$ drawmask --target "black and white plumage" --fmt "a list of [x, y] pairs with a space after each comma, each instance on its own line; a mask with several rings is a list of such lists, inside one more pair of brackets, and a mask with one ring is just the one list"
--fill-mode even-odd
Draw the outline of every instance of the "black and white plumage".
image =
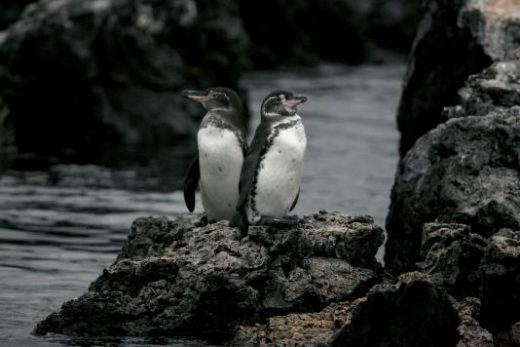
[[186, 205], [190, 212], [193, 212], [195, 205], [195, 191], [200, 183], [202, 205], [210, 220], [231, 220], [239, 197], [238, 185], [245, 152], [247, 148], [246, 137], [246, 117], [242, 102], [236, 92], [227, 88], [218, 87], [209, 89], [205, 91], [184, 91], [183, 95], [203, 105], [207, 112], [201, 123], [197, 136], [198, 153], [192, 163], [186, 175], [184, 183], [184, 197]]
[[303, 161], [306, 148], [306, 137], [304, 128], [300, 117], [296, 112], [297, 105], [306, 101], [306, 96], [297, 96], [290, 92], [282, 91], [277, 91], [268, 95], [263, 101], [261, 111], [261, 123], [257, 128], [253, 139], [245, 157], [240, 179], [240, 197], [237, 204], [237, 214], [233, 217], [232, 225], [239, 226], [245, 226], [259, 223], [263, 217], [272, 217], [277, 218], [286, 216], [288, 212], [294, 208], [298, 199], [303, 167]]

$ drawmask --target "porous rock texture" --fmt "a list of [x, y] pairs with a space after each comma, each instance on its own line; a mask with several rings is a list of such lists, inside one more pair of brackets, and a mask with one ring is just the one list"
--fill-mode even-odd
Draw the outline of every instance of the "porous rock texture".
[[223, 222], [209, 224], [199, 215], [182, 216], [174, 220], [163, 218], [141, 218], [135, 221], [128, 239], [114, 264], [108, 267], [83, 296], [64, 304], [61, 309], [40, 322], [35, 329], [36, 334], [60, 333], [75, 336], [182, 336], [235, 346], [353, 346], [373, 347], [432, 346], [483, 347], [515, 345], [520, 317], [520, 233], [504, 228], [487, 239], [473, 232], [469, 225], [450, 223], [425, 224], [418, 271], [407, 272], [395, 277], [385, 274], [373, 258], [382, 241], [382, 230], [367, 216], [352, 217], [321, 211], [295, 226], [280, 228], [261, 226], [250, 227], [247, 236]]
[[481, 261], [487, 246], [487, 241], [479, 235], [471, 232], [471, 228], [467, 225], [461, 224], [425, 223], [423, 230], [423, 238], [421, 248], [421, 262], [418, 263], [418, 267], [422, 272], [430, 274], [434, 281], [446, 287], [452, 295], [459, 299], [468, 296], [478, 296], [479, 292], [479, 284], [480, 280], [478, 272]]
[[424, 4], [424, 11], [413, 45], [398, 113], [398, 126], [401, 133], [400, 150], [401, 158], [405, 155], [419, 137], [445, 120], [440, 113], [445, 106], [457, 104], [458, 98], [457, 92], [463, 85], [469, 75], [477, 73], [494, 62], [511, 60], [520, 58], [518, 43], [520, 39], [520, 7], [517, 0], [427, 0]]
[[111, 150], [118, 146], [137, 147], [176, 144], [195, 132], [204, 110], [197, 105], [183, 98], [179, 93], [183, 88], [195, 87], [199, 89], [221, 84], [236, 89], [240, 75], [248, 64], [247, 57], [248, 38], [243, 29], [235, 3], [231, 0], [218, 1], [192, 0], [69, 0], [42, 0], [28, 6], [20, 19], [0, 35], [0, 92], [10, 111], [9, 121], [14, 132], [18, 152], [88, 160], [94, 160], [101, 150]]
[[475, 298], [465, 298], [459, 302], [450, 297], [444, 288], [436, 283], [427, 275], [417, 272], [402, 274], [394, 281], [387, 281], [373, 287], [366, 296], [352, 301], [334, 303], [317, 313], [301, 313], [269, 318], [267, 323], [241, 327], [233, 342], [234, 345], [275, 346], [309, 345], [316, 346], [426, 346], [489, 347], [493, 346], [493, 339], [490, 333], [481, 327], [476, 320], [479, 308], [479, 300]]
[[[479, 74], [470, 76], [458, 93], [458, 105], [444, 108], [437, 116], [441, 124], [418, 139], [400, 162], [392, 192], [392, 199], [387, 222], [388, 238], [385, 259], [388, 271], [395, 273], [417, 269], [428, 275], [436, 286], [441, 286], [472, 313], [469, 318], [460, 317], [467, 330], [466, 336], [473, 336], [476, 340], [469, 342], [461, 338], [458, 342], [460, 346], [515, 346], [517, 337], [517, 323], [520, 318], [520, 176], [520, 60], [497, 61]], [[506, 45], [514, 45], [501, 30], [514, 31], [512, 23], [492, 26], [497, 36], [485, 44], [491, 47], [497, 37]], [[498, 46], [491, 50], [497, 54], [492, 59], [510, 59], [514, 50], [500, 53]], [[511, 3], [503, 0], [501, 11], [505, 11]], [[475, 11], [484, 2], [472, 2]]]
[[471, 77], [461, 93], [462, 104], [446, 109], [444, 113], [448, 120], [419, 139], [414, 146], [400, 162], [392, 191], [391, 204], [387, 220], [388, 239], [385, 258], [388, 268], [395, 273], [413, 268], [419, 257], [423, 224], [433, 222], [465, 224], [471, 226], [472, 232], [487, 238], [502, 228], [520, 229], [520, 106], [516, 105], [520, 97], [520, 63], [516, 61], [496, 63], [482, 74]]
[[223, 222], [206, 225], [200, 216], [184, 216], [173, 221], [165, 218], [142, 218], [135, 221], [130, 235], [116, 262], [107, 268], [99, 278], [91, 284], [88, 292], [79, 298], [65, 303], [60, 310], [39, 323], [35, 330], [36, 334], [57, 333], [78, 336], [137, 335], [191, 336], [219, 343], [226, 342], [235, 336], [240, 327], [261, 323], [270, 317], [298, 312], [320, 311], [329, 304], [360, 297], [380, 278], [374, 256], [383, 239], [382, 229], [374, 225], [371, 217], [347, 217], [337, 213], [320, 212], [294, 227], [278, 229], [260, 226], [251, 228], [245, 238], [238, 229], [229, 227]]
[[[433, 282], [447, 289], [456, 299], [461, 300], [468, 297], [477, 297], [480, 314], [473, 315], [478, 318], [478, 322], [496, 336], [498, 340], [503, 340], [514, 331], [514, 325], [520, 318], [520, 231], [515, 231], [508, 229], [502, 229], [486, 239], [472, 232], [470, 226], [459, 224], [446, 224], [432, 223], [425, 225], [421, 253], [421, 261], [418, 265], [422, 272], [431, 276]], [[499, 342], [499, 346], [505, 345]]]

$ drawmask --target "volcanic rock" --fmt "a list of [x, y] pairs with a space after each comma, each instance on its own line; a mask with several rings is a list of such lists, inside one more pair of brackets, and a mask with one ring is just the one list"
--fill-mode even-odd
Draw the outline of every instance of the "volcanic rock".
[[458, 303], [448, 295], [443, 287], [438, 285], [427, 275], [415, 272], [401, 275], [394, 283], [390, 282], [381, 283], [373, 287], [366, 296], [355, 300], [331, 304], [322, 311], [315, 313], [297, 313], [269, 318], [265, 324], [257, 324], [253, 326], [242, 326], [232, 342], [233, 345], [248, 346], [285, 346], [289, 345], [336, 346], [430, 346], [491, 347], [493, 342], [491, 334], [480, 326], [476, 319], [480, 305], [479, 299], [473, 298], [465, 298]]
[[465, 101], [460, 105], [449, 108], [444, 112], [450, 119], [419, 139], [414, 146], [400, 162], [392, 192], [390, 211], [387, 220], [388, 243], [385, 260], [390, 269], [397, 272], [411, 269], [418, 260], [423, 224], [433, 222], [467, 224], [473, 232], [487, 238], [502, 228], [518, 229], [520, 225], [520, 158], [518, 147], [520, 140], [520, 106], [514, 106], [519, 97], [520, 62], [500, 62], [481, 74], [470, 78], [466, 87], [461, 92]]
[[443, 107], [458, 104], [457, 90], [462, 87], [468, 76], [480, 72], [493, 62], [512, 60], [520, 58], [520, 52], [518, 44], [520, 40], [520, 7], [517, 0], [426, 0], [424, 7], [424, 12], [414, 42], [398, 113], [398, 126], [401, 133], [400, 153], [403, 158], [418, 138], [445, 120], [441, 114]]
[[139, 335], [190, 336], [220, 343], [233, 337], [241, 325], [260, 323], [273, 316], [301, 312], [320, 311], [329, 304], [362, 296], [379, 278], [374, 257], [383, 240], [382, 229], [374, 225], [371, 217], [347, 217], [337, 213], [321, 212], [313, 216], [306, 217], [303, 223], [286, 229], [277, 229], [270, 227], [250, 227], [248, 236], [244, 237], [238, 229], [229, 227], [223, 222], [205, 225], [200, 216], [180, 217], [174, 221], [163, 218], [142, 218], [134, 222], [130, 236], [116, 262], [107, 268], [99, 278], [91, 284], [88, 292], [79, 298], [65, 303], [60, 310], [39, 323], [35, 330], [36, 334], [59, 333], [76, 336]]

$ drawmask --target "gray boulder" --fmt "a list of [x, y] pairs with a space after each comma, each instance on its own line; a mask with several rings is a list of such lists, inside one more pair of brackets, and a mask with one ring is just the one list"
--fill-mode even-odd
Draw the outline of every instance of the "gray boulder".
[[503, 227], [516, 229], [520, 228], [520, 163], [518, 149], [520, 141], [520, 106], [512, 106], [520, 95], [518, 80], [520, 76], [520, 64], [515, 62], [501, 63], [496, 64], [484, 73], [471, 78], [462, 93], [464, 102], [460, 105], [445, 110], [448, 120], [419, 139], [414, 146], [400, 162], [392, 192], [390, 209], [387, 218], [388, 243], [385, 259], [388, 267], [395, 272], [410, 270], [419, 259], [422, 225], [431, 222], [468, 224], [473, 232], [487, 238]]
[[28, 6], [21, 18], [4, 33], [0, 42], [0, 91], [10, 111], [9, 121], [13, 129], [18, 152], [70, 158], [97, 158], [102, 151], [117, 149], [176, 144], [185, 141], [190, 142], [203, 110], [178, 95], [181, 89], [189, 87], [203, 88], [220, 84], [237, 89], [239, 76], [248, 64], [246, 53], [248, 42], [234, 0], [207, 2], [191, 0], [91, 0], [43, 0]]
[[398, 126], [401, 133], [400, 152], [402, 158], [419, 137], [443, 121], [441, 111], [445, 106], [457, 104], [458, 99], [457, 92], [471, 74], [477, 73], [494, 62], [520, 58], [518, 43], [520, 39], [520, 8], [516, 1], [486, 0], [426, 0], [424, 7], [424, 12], [413, 45], [398, 113]]
[[227, 227], [225, 223], [205, 224], [199, 216], [181, 217], [174, 221], [163, 218], [142, 218], [134, 222], [130, 236], [116, 262], [105, 270], [101, 276], [91, 284], [88, 292], [79, 298], [65, 303], [60, 310], [39, 323], [35, 330], [36, 334], [57, 333], [79, 336], [136, 335], [190, 336], [221, 343], [233, 338], [241, 325], [254, 324], [272, 316], [300, 312], [318, 311], [332, 303], [356, 298], [364, 294], [379, 278], [373, 258], [383, 240], [382, 229], [374, 225], [370, 217], [348, 217], [335, 213], [321, 212], [313, 216], [306, 217], [304, 223], [285, 229], [275, 229], [264, 227], [251, 227], [247, 237], [243, 237], [238, 229]]

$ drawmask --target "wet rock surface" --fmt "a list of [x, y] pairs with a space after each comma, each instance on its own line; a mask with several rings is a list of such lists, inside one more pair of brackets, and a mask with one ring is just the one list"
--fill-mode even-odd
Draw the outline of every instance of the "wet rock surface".
[[518, 150], [520, 139], [520, 107], [513, 106], [520, 95], [518, 84], [520, 70], [518, 62], [500, 62], [482, 74], [472, 77], [462, 92], [464, 103], [444, 110], [450, 119], [419, 139], [414, 146], [400, 162], [392, 192], [392, 200], [387, 220], [388, 241], [387, 245], [386, 262], [391, 269], [397, 272], [412, 268], [418, 259], [423, 224], [431, 222], [462, 223], [471, 226], [473, 232], [484, 237], [489, 237], [502, 228], [518, 229], [520, 225], [520, 164]]
[[[306, 218], [304, 223], [287, 229], [275, 229], [264, 227], [251, 227], [248, 236], [244, 238], [238, 230], [219, 223], [205, 225], [199, 216], [182, 217], [175, 221], [164, 218], [144, 218], [136, 220], [128, 240], [116, 262], [105, 270], [82, 297], [64, 304], [61, 310], [40, 322], [35, 330], [36, 334], [57, 333], [78, 336], [143, 335], [192, 336], [215, 342], [223, 342], [232, 338], [240, 326], [261, 322], [270, 317], [289, 313], [319, 311], [331, 303], [355, 298], [364, 294], [380, 278], [373, 257], [383, 240], [382, 229], [374, 225], [370, 217], [348, 217], [335, 213], [323, 212]], [[351, 248], [365, 253], [350, 252]]]
[[398, 114], [398, 124], [401, 135], [400, 152], [402, 158], [414, 144], [417, 139], [440, 123], [444, 121], [441, 112], [445, 106], [457, 104], [458, 98], [457, 92], [464, 84], [469, 75], [479, 72], [493, 62], [512, 60], [520, 57], [518, 47], [520, 35], [520, 8], [516, 0], [459, 0], [455, 1], [429, 0], [425, 2], [424, 11], [412, 49], [411, 59], [405, 79], [405, 84], [401, 98]]

